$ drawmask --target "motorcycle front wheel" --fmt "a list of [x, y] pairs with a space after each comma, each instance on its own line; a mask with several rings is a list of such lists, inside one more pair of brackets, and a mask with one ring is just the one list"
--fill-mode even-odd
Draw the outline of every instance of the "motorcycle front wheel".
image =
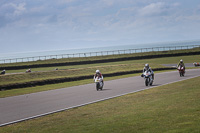
[[99, 83], [96, 83], [96, 89], [98, 92], [99, 89], [99, 85], [100, 87]]
[[153, 80], [150, 84], [151, 87], [153, 83]]
[[148, 86], [149, 82], [148, 78], [146, 78], [145, 81], [145, 85]]

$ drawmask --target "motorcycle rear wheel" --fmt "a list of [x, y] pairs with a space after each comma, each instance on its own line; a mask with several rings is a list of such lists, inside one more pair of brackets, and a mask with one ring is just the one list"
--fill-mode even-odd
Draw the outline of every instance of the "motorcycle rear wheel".
[[180, 77], [183, 77], [184, 75], [184, 73], [182, 72], [180, 72]]

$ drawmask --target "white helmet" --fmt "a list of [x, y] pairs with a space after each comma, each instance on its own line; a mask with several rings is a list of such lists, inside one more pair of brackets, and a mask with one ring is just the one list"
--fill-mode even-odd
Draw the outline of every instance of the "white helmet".
[[145, 68], [149, 68], [149, 64], [147, 64], [149, 63], [145, 64]]
[[180, 62], [182, 63], [183, 61], [181, 58]]
[[96, 73], [100, 73], [100, 70], [96, 70]]

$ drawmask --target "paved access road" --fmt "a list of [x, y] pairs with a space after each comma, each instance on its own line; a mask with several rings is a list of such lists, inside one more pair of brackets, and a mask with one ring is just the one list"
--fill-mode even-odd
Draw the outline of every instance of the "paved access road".
[[[104, 100], [118, 96], [151, 88], [144, 85], [144, 79], [139, 76], [135, 76], [137, 77], [133, 77], [107, 81], [105, 81], [105, 85], [103, 91], [96, 91], [94, 82], [93, 84], [82, 85], [73, 87], [41, 92], [11, 97], [4, 98], [0, 98], [0, 126], [36, 117], [63, 110], [99, 101]], [[185, 77], [179, 77], [178, 71], [160, 73], [155, 75], [155, 81], [153, 87], [160, 86], [165, 84], [196, 77], [200, 75], [200, 69], [192, 69], [190, 70], [186, 70], [186, 74]]]
[[[163, 66], [172, 67], [177, 67], [178, 62], [177, 64], [163, 64]], [[189, 67], [196, 67], [192, 64], [194, 63], [184, 63], [186, 68]]]

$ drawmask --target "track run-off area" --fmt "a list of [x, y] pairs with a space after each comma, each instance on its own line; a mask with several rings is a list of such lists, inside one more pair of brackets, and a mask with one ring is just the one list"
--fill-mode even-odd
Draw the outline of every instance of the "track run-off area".
[[144, 79], [139, 76], [132, 77], [113, 80], [107, 81], [104, 82], [104, 89], [101, 91], [96, 91], [95, 83], [77, 86], [59, 89], [35, 93], [16, 96], [3, 98], [0, 98], [0, 126], [3, 126], [30, 119], [62, 111], [76, 107], [78, 107], [97, 102], [117, 97], [151, 88], [159, 86], [165, 85], [176, 82], [193, 78], [200, 76], [200, 69], [187, 69], [184, 77], [180, 77], [178, 71], [174, 71], [158, 73], [155, 74], [155, 78], [153, 86], [146, 87], [144, 83]]

